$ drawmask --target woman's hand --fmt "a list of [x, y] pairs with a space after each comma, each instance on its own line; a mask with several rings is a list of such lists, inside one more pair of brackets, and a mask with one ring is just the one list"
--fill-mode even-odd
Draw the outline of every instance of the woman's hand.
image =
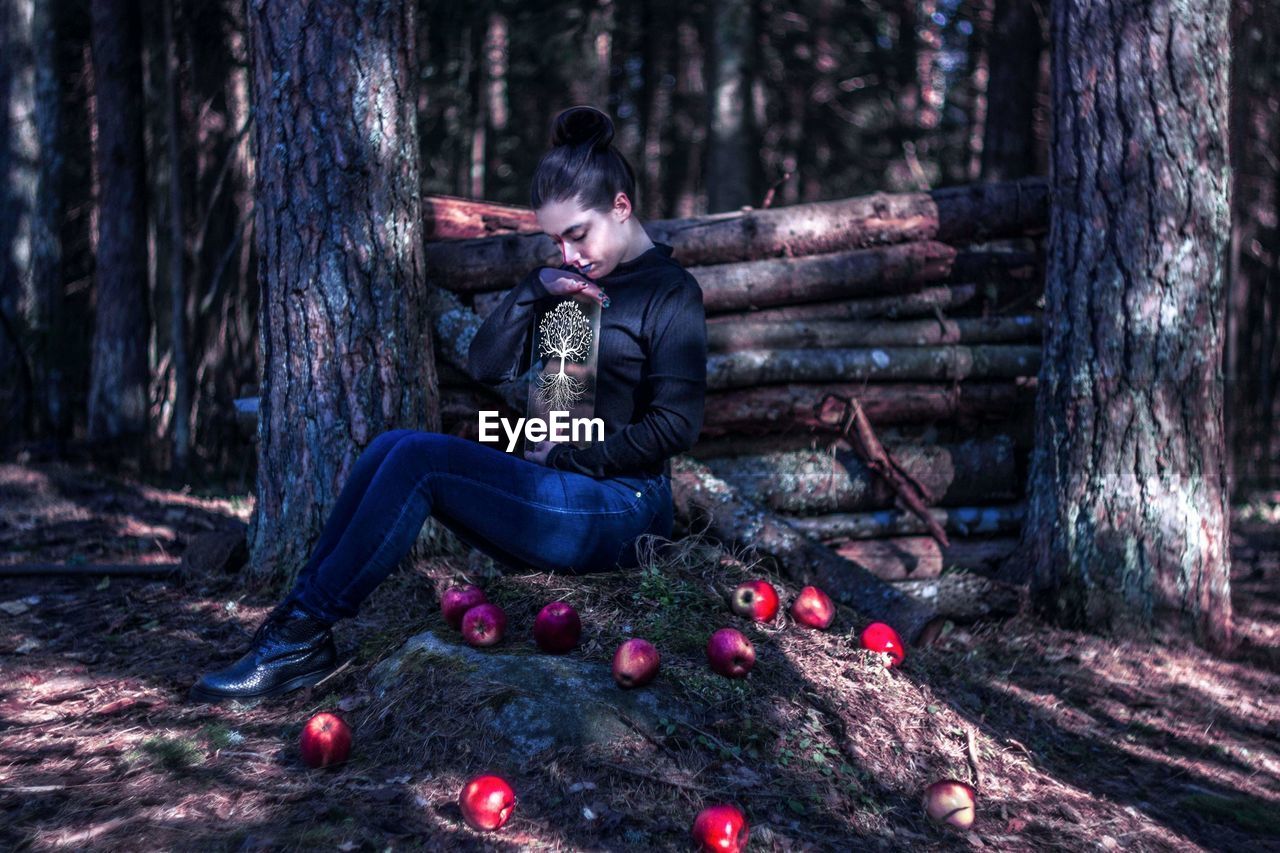
[[597, 284], [589, 279], [576, 273], [556, 269], [544, 268], [539, 273], [540, 280], [550, 294], [556, 296], [569, 295], [583, 293], [601, 304], [602, 308], [609, 308], [609, 298]]
[[533, 450], [524, 452], [525, 459], [536, 462], [539, 464], [546, 465], [546, 461], [551, 449], [555, 443], [549, 440], [544, 440], [536, 443]]

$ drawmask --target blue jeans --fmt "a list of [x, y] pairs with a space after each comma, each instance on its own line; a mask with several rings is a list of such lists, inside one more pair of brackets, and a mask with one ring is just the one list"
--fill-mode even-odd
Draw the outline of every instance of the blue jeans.
[[314, 616], [332, 623], [355, 615], [361, 602], [393, 571], [412, 548], [427, 517], [433, 516], [461, 540], [511, 569], [577, 574], [638, 566], [635, 539], [646, 532], [670, 538], [674, 522], [670, 480], [664, 475], [596, 479], [579, 473], [556, 470], [488, 445], [451, 435], [400, 428], [377, 435], [357, 459], [307, 563], [300, 572], [288, 597]]

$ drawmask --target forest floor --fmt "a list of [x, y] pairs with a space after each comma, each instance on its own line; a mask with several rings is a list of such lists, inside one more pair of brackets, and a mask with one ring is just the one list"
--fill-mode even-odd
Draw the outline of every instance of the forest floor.
[[[0, 849], [363, 850], [457, 849], [544, 850], [685, 849], [692, 818], [705, 804], [733, 800], [748, 814], [752, 850], [1280, 850], [1280, 494], [1234, 512], [1233, 587], [1238, 648], [1227, 660], [1211, 657], [1177, 636], [1155, 643], [1119, 641], [1048, 627], [1026, 616], [988, 625], [949, 627], [938, 644], [887, 670], [882, 656], [856, 648], [857, 617], [844, 607], [826, 633], [796, 628], [784, 615], [774, 625], [747, 626], [727, 611], [719, 595], [758, 570], [709, 546], [687, 550], [683, 559], [624, 576], [503, 575], [485, 558], [454, 546], [419, 549], [334, 633], [349, 665], [317, 687], [247, 706], [191, 704], [186, 693], [200, 673], [232, 662], [276, 599], [274, 592], [249, 589], [240, 574], [182, 574], [167, 578], [1, 577], [0, 603]], [[509, 636], [497, 649], [533, 653], [528, 630], [540, 604], [562, 596], [582, 613], [587, 633], [574, 655], [607, 664], [618, 641], [630, 632], [650, 637], [664, 653], [659, 683], [699, 711], [700, 725], [676, 725], [605, 760], [565, 748], [518, 765], [475, 722], [476, 687], [463, 671], [429, 670], [375, 699], [368, 670], [416, 632], [442, 628], [437, 591], [462, 578], [478, 582], [509, 612]], [[176, 560], [194, 535], [244, 525], [253, 497], [172, 491], [78, 466], [0, 464], [0, 562], [140, 562]], [[511, 780], [520, 802], [506, 828], [483, 836], [462, 823], [456, 797], [465, 778], [492, 769]], [[343, 714], [356, 732], [352, 759], [334, 769], [310, 770], [300, 762], [297, 743], [303, 721], [329, 708]], [[977, 821], [964, 833], [931, 825], [919, 806], [923, 785], [947, 775], [969, 780], [978, 770]], [[734, 623], [753, 638], [759, 658], [749, 678], [734, 682], [707, 673], [701, 647], [711, 629]]]

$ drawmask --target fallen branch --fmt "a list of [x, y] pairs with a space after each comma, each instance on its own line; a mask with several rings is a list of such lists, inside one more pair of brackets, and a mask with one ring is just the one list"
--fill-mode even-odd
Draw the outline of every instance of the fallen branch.
[[1019, 601], [1018, 589], [1014, 586], [976, 575], [965, 573], [953, 573], [933, 579], [900, 581], [892, 584], [894, 588], [935, 609], [938, 613], [958, 622], [1010, 616], [1017, 612]]
[[675, 509], [689, 530], [705, 528], [727, 546], [748, 548], [776, 564], [781, 573], [799, 583], [819, 585], [834, 599], [855, 608], [863, 617], [883, 621], [894, 627], [910, 644], [923, 645], [933, 642], [943, 622], [931, 607], [895, 589], [868, 572], [846, 562], [828, 549], [792, 528], [783, 518], [757, 505], [698, 461], [682, 454], [672, 458], [672, 486]]
[[893, 489], [909, 510], [919, 517], [930, 534], [945, 548], [949, 543], [945, 530], [930, 516], [926, 503], [936, 502], [936, 497], [928, 493], [924, 486], [898, 465], [879, 442], [870, 423], [856, 399], [847, 399], [847, 413], [840, 430], [850, 441], [865, 463]]

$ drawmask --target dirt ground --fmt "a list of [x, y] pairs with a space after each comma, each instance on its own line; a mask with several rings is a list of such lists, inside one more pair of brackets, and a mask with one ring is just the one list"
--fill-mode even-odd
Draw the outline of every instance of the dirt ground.
[[[1239, 649], [1228, 659], [1214, 659], [1175, 636], [1157, 643], [1120, 642], [1047, 627], [1029, 618], [949, 629], [938, 646], [910, 654], [903, 668], [885, 669], [883, 657], [857, 648], [857, 616], [844, 608], [826, 633], [797, 628], [784, 617], [764, 627], [744, 624], [724, 608], [722, 592], [762, 571], [699, 540], [633, 574], [579, 578], [501, 575], [491, 562], [446, 537], [415, 552], [335, 633], [348, 664], [320, 686], [250, 706], [190, 704], [186, 692], [201, 672], [232, 662], [277, 597], [274, 590], [247, 588], [240, 574], [180, 574], [168, 577], [0, 577], [0, 849], [240, 850], [682, 850], [696, 811], [719, 800], [737, 802], [748, 815], [752, 850], [1280, 850], [1280, 495], [1237, 511], [1233, 526], [1234, 592]], [[372, 696], [367, 671], [413, 633], [440, 625], [437, 592], [460, 579], [476, 581], [508, 612], [511, 628], [500, 649], [534, 654], [528, 630], [544, 602], [563, 597], [581, 612], [587, 630], [577, 656], [607, 663], [622, 637], [646, 635], [664, 652], [660, 681], [699, 710], [699, 725], [679, 725], [608, 755], [564, 749], [534, 762], [512, 762], [479, 726], [472, 713], [489, 694], [462, 671], [427, 667], [379, 700]], [[244, 524], [253, 497], [169, 491], [78, 467], [0, 465], [0, 563], [177, 561], [193, 536]], [[520, 800], [511, 822], [498, 833], [477, 834], [464, 826], [455, 799], [464, 779], [485, 769], [510, 779]], [[336, 710], [353, 725], [356, 746], [348, 764], [323, 771], [302, 766], [296, 745], [303, 721], [319, 710]], [[978, 773], [977, 821], [968, 832], [935, 828], [920, 811], [920, 792], [929, 781], [949, 776], [972, 781]], [[733, 682], [708, 673], [701, 651], [706, 635], [725, 624], [745, 630], [759, 654], [750, 678]]]

